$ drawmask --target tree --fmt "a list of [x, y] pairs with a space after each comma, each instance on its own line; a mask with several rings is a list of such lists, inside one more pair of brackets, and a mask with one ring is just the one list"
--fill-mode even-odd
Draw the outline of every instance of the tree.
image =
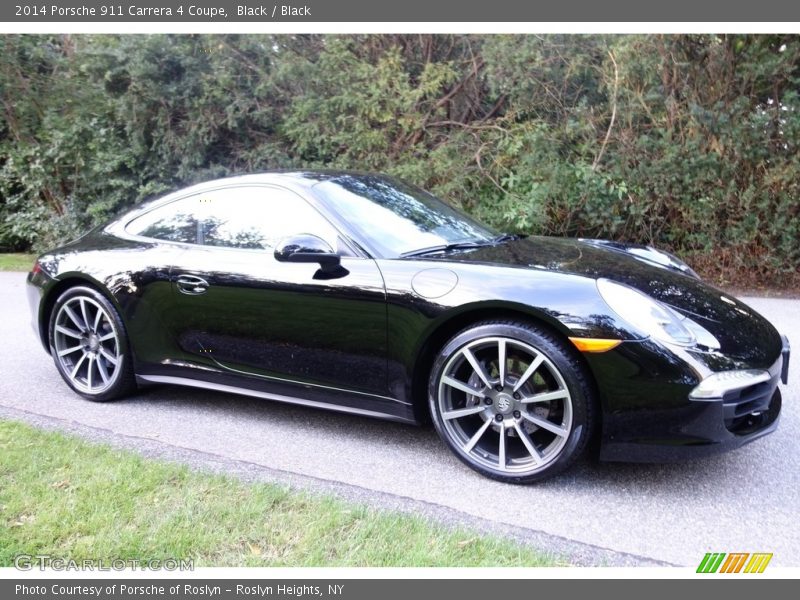
[[621, 239], [656, 245], [683, 255], [708, 274], [729, 278], [739, 273], [786, 282], [800, 281], [799, 163], [797, 149], [800, 42], [796, 36], [685, 36], [271, 35], [63, 36], [0, 36], [0, 247], [43, 247], [62, 241], [144, 199], [191, 182], [232, 174], [282, 167], [335, 167], [388, 172], [429, 189], [501, 229], [519, 232]]

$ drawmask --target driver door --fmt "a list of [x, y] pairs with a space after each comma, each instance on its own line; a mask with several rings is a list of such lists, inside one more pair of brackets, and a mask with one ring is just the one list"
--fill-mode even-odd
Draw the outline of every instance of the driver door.
[[[385, 396], [387, 392], [385, 287], [382, 276], [373, 259], [356, 256], [333, 227], [310, 203], [290, 190], [271, 186], [229, 186], [183, 199], [192, 208], [197, 228], [197, 243], [178, 257], [170, 275], [173, 288], [172, 332], [189, 362], [204, 365], [235, 375], [274, 384], [347, 390]], [[319, 264], [279, 262], [273, 253], [281, 238], [298, 234], [310, 234], [322, 238], [341, 255], [341, 268], [334, 277], [321, 277]]]

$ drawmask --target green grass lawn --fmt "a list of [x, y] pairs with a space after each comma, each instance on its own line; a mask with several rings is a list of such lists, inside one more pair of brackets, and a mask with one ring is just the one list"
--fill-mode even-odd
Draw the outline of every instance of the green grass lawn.
[[555, 566], [566, 563], [503, 539], [486, 537], [464, 530], [453, 530], [410, 516], [350, 505], [338, 499], [293, 491], [274, 484], [248, 484], [231, 477], [194, 472], [183, 466], [146, 459], [129, 452], [87, 442], [73, 436], [38, 430], [22, 423], [0, 420], [0, 566], [12, 566], [15, 554], [45, 554], [66, 559], [193, 559], [195, 566]]
[[0, 253], [0, 271], [30, 271], [32, 267], [36, 255], [27, 253]]

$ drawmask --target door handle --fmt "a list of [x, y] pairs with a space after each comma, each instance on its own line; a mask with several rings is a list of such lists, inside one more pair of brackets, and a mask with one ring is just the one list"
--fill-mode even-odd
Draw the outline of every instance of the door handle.
[[181, 274], [176, 280], [176, 284], [180, 292], [189, 295], [199, 295], [205, 293], [209, 286], [208, 282], [202, 278], [193, 275]]

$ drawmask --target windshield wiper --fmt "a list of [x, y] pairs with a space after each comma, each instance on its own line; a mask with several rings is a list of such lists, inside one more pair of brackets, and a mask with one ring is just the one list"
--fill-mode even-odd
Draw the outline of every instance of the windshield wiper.
[[514, 241], [520, 239], [520, 235], [514, 234], [502, 233], [504, 234], [499, 235], [491, 240], [493, 244], [497, 244], [502, 243], [509, 241]]
[[489, 240], [481, 241], [457, 242], [433, 246], [410, 251], [400, 254], [400, 257], [404, 257], [419, 256], [434, 253], [465, 249], [470, 249], [496, 245], [504, 242], [517, 240], [521, 236], [514, 234], [501, 234]]
[[460, 242], [440, 245], [418, 249], [402, 253], [400, 256], [403, 257], [419, 256], [434, 253], [465, 249], [471, 249], [494, 245], [494, 241], [473, 242]]

